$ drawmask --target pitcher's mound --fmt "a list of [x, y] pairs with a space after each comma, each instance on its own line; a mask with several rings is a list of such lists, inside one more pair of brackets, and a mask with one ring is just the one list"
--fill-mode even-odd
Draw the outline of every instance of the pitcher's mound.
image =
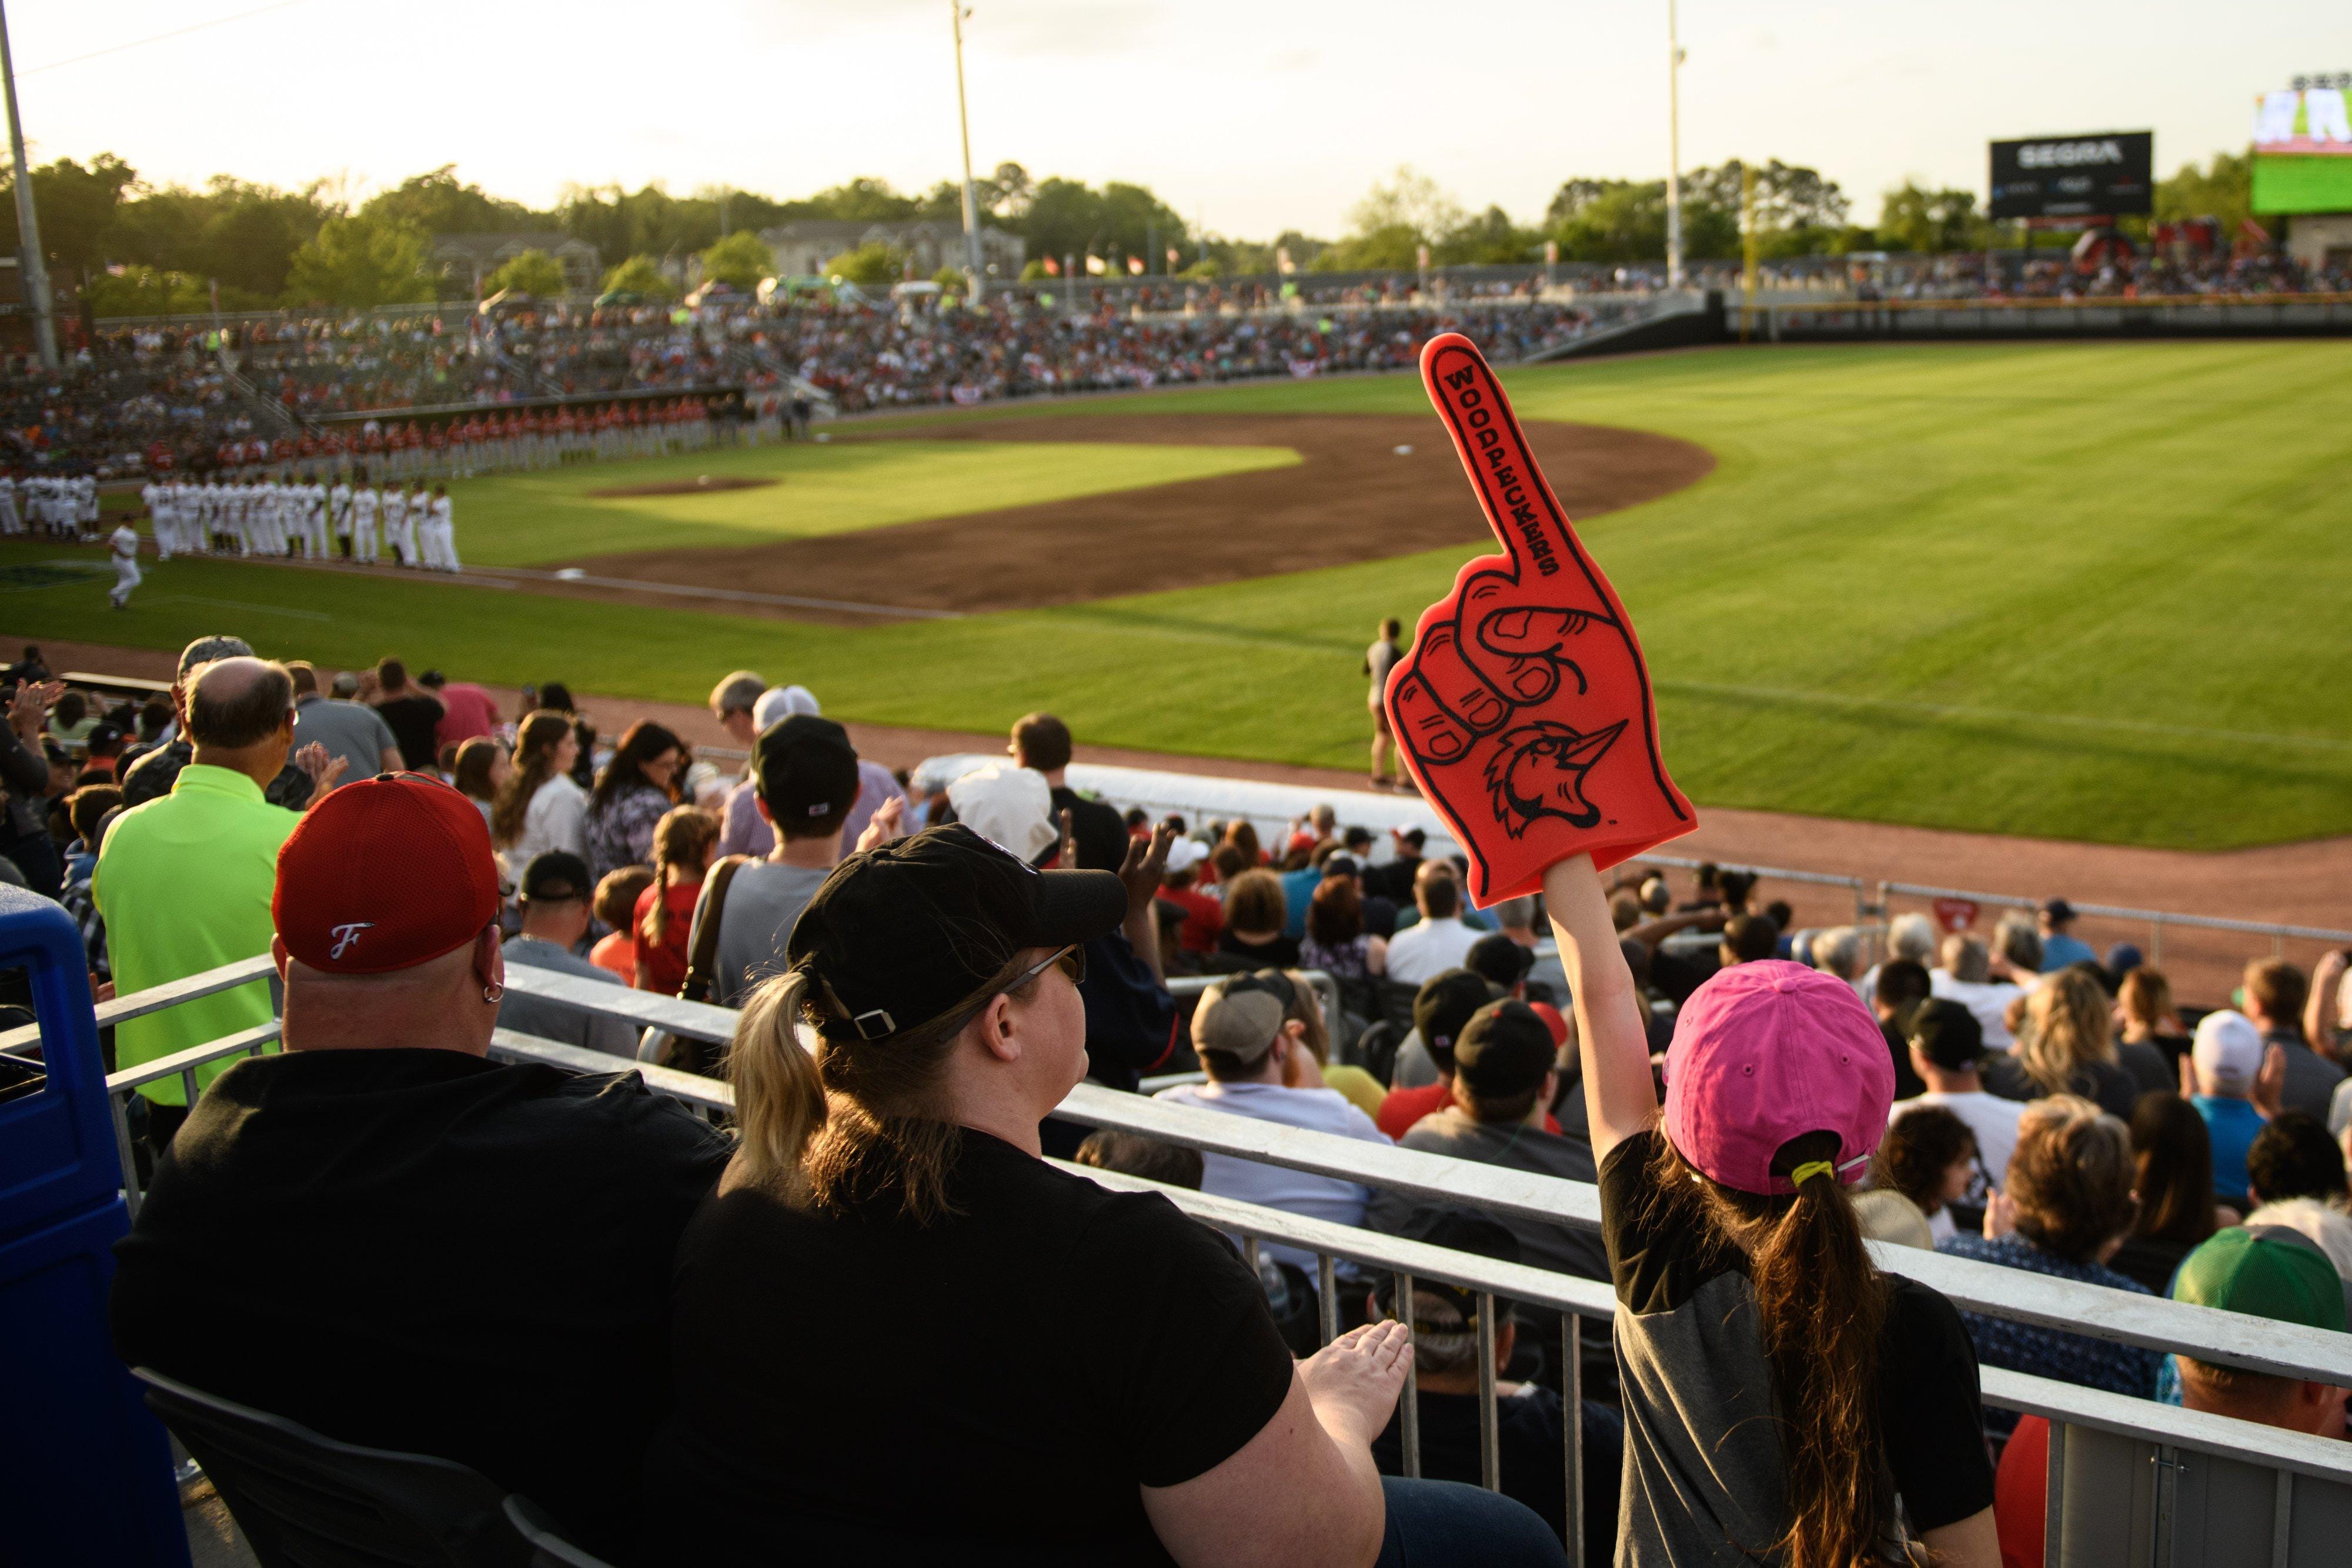
[[697, 478], [601, 488], [586, 492], [589, 496], [601, 498], [619, 498], [723, 492], [771, 486], [780, 482], [774, 478], [732, 476], [701, 476]]

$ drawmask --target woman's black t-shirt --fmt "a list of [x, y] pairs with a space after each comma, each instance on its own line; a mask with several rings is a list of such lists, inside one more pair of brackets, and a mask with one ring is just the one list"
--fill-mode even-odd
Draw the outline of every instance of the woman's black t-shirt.
[[[1621, 1506], [1620, 1564], [1746, 1564], [1786, 1531], [1782, 1460], [1770, 1368], [1759, 1333], [1745, 1254], [1671, 1217], [1682, 1210], [1654, 1203], [1649, 1172], [1662, 1135], [1654, 1130], [1619, 1143], [1601, 1163], [1599, 1176], [1604, 1234], [1620, 1308], [1614, 1331], [1624, 1401], [1626, 1462]], [[1939, 1292], [1910, 1280], [1890, 1276], [1894, 1286], [1880, 1349], [1878, 1408], [1886, 1472], [1914, 1531], [1931, 1530], [1966, 1519], [1992, 1505], [1994, 1474], [1984, 1441], [1974, 1346], [1958, 1312]]]
[[948, 1186], [957, 1214], [921, 1228], [890, 1217], [840, 1218], [798, 1211], [761, 1190], [737, 1189], [709, 1199], [680, 1243], [674, 1304], [674, 1409], [648, 1458], [648, 1560], [730, 1563], [883, 1560], [919, 1552], [943, 1562], [1167, 1563], [1137, 1489], [1174, 1485], [1211, 1470], [1260, 1432], [1286, 1400], [1294, 1367], [1256, 1281], [1224, 1239], [1156, 1195], [1117, 1194], [969, 1129]]

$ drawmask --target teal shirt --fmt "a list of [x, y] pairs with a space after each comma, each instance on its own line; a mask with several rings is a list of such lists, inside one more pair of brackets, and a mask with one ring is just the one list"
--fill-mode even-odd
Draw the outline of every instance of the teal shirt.
[[[300, 820], [296, 813], [266, 802], [261, 788], [241, 772], [191, 763], [181, 771], [170, 794], [127, 811], [108, 831], [92, 880], [92, 894], [104, 919], [116, 993], [123, 996], [269, 951], [274, 931], [271, 904], [278, 851]], [[116, 1067], [124, 1070], [268, 1021], [273, 1016], [268, 982], [259, 980], [116, 1025]], [[184, 1104], [183, 1082], [175, 1077], [142, 1087], [156, 1104]], [[235, 1062], [233, 1058], [197, 1070], [200, 1087]]]

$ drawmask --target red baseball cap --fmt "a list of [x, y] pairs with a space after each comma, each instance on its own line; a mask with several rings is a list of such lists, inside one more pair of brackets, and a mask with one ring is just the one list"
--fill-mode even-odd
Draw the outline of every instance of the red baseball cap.
[[486, 823], [474, 801], [453, 788], [415, 775], [386, 775], [341, 787], [309, 810], [279, 851], [272, 907], [278, 934], [293, 957], [310, 968], [331, 973], [371, 974], [406, 968], [442, 956], [471, 941], [498, 917], [500, 884]]
[[1878, 1025], [1850, 985], [1828, 974], [1786, 961], [1764, 960], [1720, 971], [1696, 990], [1680, 1011], [1666, 1061], [1665, 1131], [1684, 1160], [1723, 1186], [1756, 1195], [1786, 1195], [1796, 1190], [1790, 1178], [1771, 1173], [1773, 1157], [1788, 1141], [1811, 1132], [1834, 1132], [1841, 1144], [1830, 1175], [1847, 1185], [1861, 1178], [1885, 1130], [1895, 1086], [1893, 1058]]

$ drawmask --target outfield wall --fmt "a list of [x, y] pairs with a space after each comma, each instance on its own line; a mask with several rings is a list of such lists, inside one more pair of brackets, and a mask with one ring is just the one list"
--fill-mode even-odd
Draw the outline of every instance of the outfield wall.
[[1892, 300], [1795, 304], [1765, 303], [1748, 310], [1735, 297], [1724, 313], [1727, 339], [1754, 341], [1788, 342], [2151, 338], [2161, 339], [2321, 337], [2352, 335], [2352, 293], [2268, 296], [2064, 299]]

